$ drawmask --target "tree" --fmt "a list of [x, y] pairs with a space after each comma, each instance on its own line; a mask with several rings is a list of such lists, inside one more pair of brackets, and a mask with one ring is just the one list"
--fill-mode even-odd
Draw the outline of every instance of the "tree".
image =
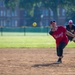
[[52, 10], [54, 15], [53, 16], [56, 21], [58, 20], [58, 13], [57, 9], [59, 5], [59, 0], [42, 0], [42, 3], [44, 7]]
[[74, 22], [75, 24], [75, 0], [69, 0], [67, 1], [65, 0], [65, 4], [66, 4], [64, 7], [66, 11], [66, 21], [69, 21], [67, 20], [72, 19]]
[[53, 16], [56, 21], [58, 21], [58, 10], [57, 10], [60, 6], [64, 8], [66, 11], [66, 19], [73, 18], [71, 19], [75, 19], [73, 16], [75, 16], [75, 0], [41, 0], [42, 3], [44, 7], [52, 10], [54, 15], [55, 16]]
[[5, 4], [7, 8], [11, 8], [14, 9], [18, 4], [18, 0], [4, 0]]
[[75, 0], [5, 0], [5, 3], [7, 7], [16, 8], [14, 7], [18, 5], [20, 8], [27, 10], [32, 16], [34, 12], [33, 12], [35, 7], [38, 6], [39, 7], [41, 3], [43, 6], [44, 7], [50, 9], [53, 11], [54, 16], [53, 16], [56, 21], [58, 21], [58, 9], [60, 6], [64, 7], [65, 11], [66, 9], [67, 17], [72, 13], [71, 10], [75, 12]]

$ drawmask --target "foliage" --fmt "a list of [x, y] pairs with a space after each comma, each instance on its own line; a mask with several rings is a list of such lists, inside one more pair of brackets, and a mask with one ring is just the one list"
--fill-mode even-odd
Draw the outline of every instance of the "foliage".
[[12, 8], [14, 9], [17, 5], [18, 6], [22, 9], [24, 9], [28, 11], [32, 16], [34, 14], [33, 10], [34, 11], [35, 6], [39, 6], [37, 7], [42, 6], [49, 9], [53, 11], [55, 20], [57, 19], [58, 15], [58, 9], [57, 11], [58, 7], [60, 7], [61, 6], [65, 8], [67, 15], [67, 17], [71, 15], [72, 14], [73, 14], [71, 11], [75, 12], [75, 0], [4, 0], [7, 7]]
[[18, 0], [4, 0], [5, 2], [5, 4], [7, 8], [11, 8], [14, 9], [18, 4]]
[[[43, 5], [44, 5], [44, 7], [49, 8], [53, 11], [55, 20], [57, 20], [58, 17], [58, 11], [57, 8], [59, 8], [61, 6], [62, 7], [66, 10], [66, 14], [67, 14], [67, 16], [66, 19], [69, 19], [68, 17], [70, 16], [70, 18], [72, 18], [71, 16], [73, 14], [73, 17], [75, 14], [73, 14], [75, 12], [75, 0], [41, 0]], [[73, 13], [72, 12], [73, 11]]]

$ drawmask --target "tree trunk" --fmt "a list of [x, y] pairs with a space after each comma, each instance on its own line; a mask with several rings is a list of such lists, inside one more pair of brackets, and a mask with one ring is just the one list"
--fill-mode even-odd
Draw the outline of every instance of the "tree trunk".
[[52, 9], [53, 11], [53, 18], [58, 24], [58, 17], [57, 8]]

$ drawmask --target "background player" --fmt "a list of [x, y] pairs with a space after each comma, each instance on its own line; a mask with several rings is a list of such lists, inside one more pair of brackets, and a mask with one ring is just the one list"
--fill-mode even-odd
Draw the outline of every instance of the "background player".
[[[72, 33], [75, 34], [75, 25], [74, 25], [72, 20], [69, 20], [68, 25], [66, 25], [66, 29]], [[73, 37], [67, 35], [68, 37], [69, 42], [70, 41], [74, 41], [75, 42], [73, 39]]]
[[[56, 50], [57, 50], [57, 56], [58, 56], [58, 59], [57, 61], [56, 64], [58, 64], [62, 62], [62, 58], [63, 58], [63, 50], [68, 43], [68, 38], [67, 35], [72, 37], [75, 37], [75, 35], [73, 34], [72, 33], [66, 30], [66, 28], [62, 26], [58, 26], [55, 21], [52, 21], [50, 22], [51, 29], [49, 33], [50, 35], [52, 35], [53, 37], [56, 40]], [[68, 34], [66, 35], [66, 34]]]

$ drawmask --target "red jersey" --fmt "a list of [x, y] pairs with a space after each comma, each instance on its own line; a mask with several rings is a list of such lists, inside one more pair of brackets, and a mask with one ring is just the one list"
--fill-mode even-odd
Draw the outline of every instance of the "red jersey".
[[58, 47], [61, 42], [65, 42], [67, 45], [68, 41], [68, 38], [65, 33], [66, 33], [66, 28], [62, 26], [59, 26], [56, 31], [50, 31], [49, 33], [53, 36], [56, 41], [56, 47]]

